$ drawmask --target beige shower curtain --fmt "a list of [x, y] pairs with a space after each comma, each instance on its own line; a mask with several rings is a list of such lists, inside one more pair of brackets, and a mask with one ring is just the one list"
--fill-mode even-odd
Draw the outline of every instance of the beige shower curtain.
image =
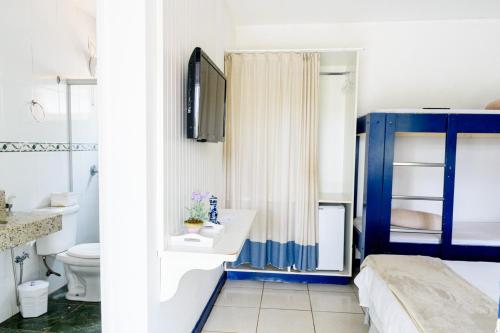
[[317, 161], [318, 98], [319, 82], [319, 54], [315, 53], [232, 53], [225, 56], [225, 68], [228, 81], [225, 153], [226, 207], [258, 209], [257, 219], [238, 263], [248, 262], [257, 267], [263, 267], [268, 264], [283, 268], [294, 265], [301, 270], [314, 270], [317, 264], [317, 194], [318, 190]]

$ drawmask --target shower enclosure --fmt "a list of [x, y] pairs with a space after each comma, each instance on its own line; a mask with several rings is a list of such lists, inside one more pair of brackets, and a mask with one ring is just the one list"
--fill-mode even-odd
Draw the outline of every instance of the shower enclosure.
[[77, 243], [88, 243], [99, 242], [99, 228], [98, 153], [98, 135], [96, 98], [97, 84], [96, 79], [66, 79], [67, 91], [68, 129], [69, 145], [69, 160], [70, 190], [78, 195], [79, 206]]

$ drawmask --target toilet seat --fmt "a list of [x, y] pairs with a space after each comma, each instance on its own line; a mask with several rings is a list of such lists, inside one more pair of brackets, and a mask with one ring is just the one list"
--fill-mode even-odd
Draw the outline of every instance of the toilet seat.
[[56, 257], [57, 259], [65, 264], [76, 266], [100, 267], [100, 259], [90, 259], [80, 258], [68, 255], [66, 252], [64, 252], [59, 254]]
[[57, 259], [64, 263], [69, 265], [80, 266], [86, 266], [93, 267], [100, 266], [100, 256], [99, 243], [84, 243], [75, 246], [64, 252], [57, 255]]
[[84, 243], [71, 247], [66, 253], [69, 255], [77, 258], [90, 259], [100, 259], [100, 248], [99, 243]]

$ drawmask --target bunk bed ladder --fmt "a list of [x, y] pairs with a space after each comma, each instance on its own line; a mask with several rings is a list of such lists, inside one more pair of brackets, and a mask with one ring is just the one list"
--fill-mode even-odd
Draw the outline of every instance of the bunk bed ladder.
[[[420, 195], [398, 194], [392, 193], [393, 183], [393, 172], [395, 167], [443, 168], [446, 175], [446, 159], [444, 163], [413, 161], [394, 161], [395, 136], [397, 132], [430, 133], [446, 133], [447, 127], [447, 116], [442, 114], [386, 114], [385, 146], [384, 157], [383, 188], [382, 212], [385, 223], [384, 252], [389, 253], [412, 254], [422, 254], [434, 256], [441, 256], [442, 251], [441, 244], [419, 244], [390, 242], [390, 235], [391, 231], [410, 233], [429, 234], [440, 234], [443, 239], [443, 232], [431, 230], [408, 230], [391, 227], [391, 213], [393, 200], [430, 201], [443, 202], [443, 213], [446, 199], [444, 195], [445, 191], [443, 183], [443, 196], [426, 196]], [[443, 229], [444, 231], [445, 220], [443, 217]]]

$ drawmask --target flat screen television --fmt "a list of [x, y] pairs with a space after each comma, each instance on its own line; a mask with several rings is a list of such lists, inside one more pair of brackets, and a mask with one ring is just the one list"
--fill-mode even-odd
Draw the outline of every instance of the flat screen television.
[[191, 55], [188, 66], [187, 101], [186, 111], [187, 137], [202, 142], [220, 142], [224, 141], [225, 133], [226, 100], [226, 79], [223, 73], [200, 47], [196, 47]]

